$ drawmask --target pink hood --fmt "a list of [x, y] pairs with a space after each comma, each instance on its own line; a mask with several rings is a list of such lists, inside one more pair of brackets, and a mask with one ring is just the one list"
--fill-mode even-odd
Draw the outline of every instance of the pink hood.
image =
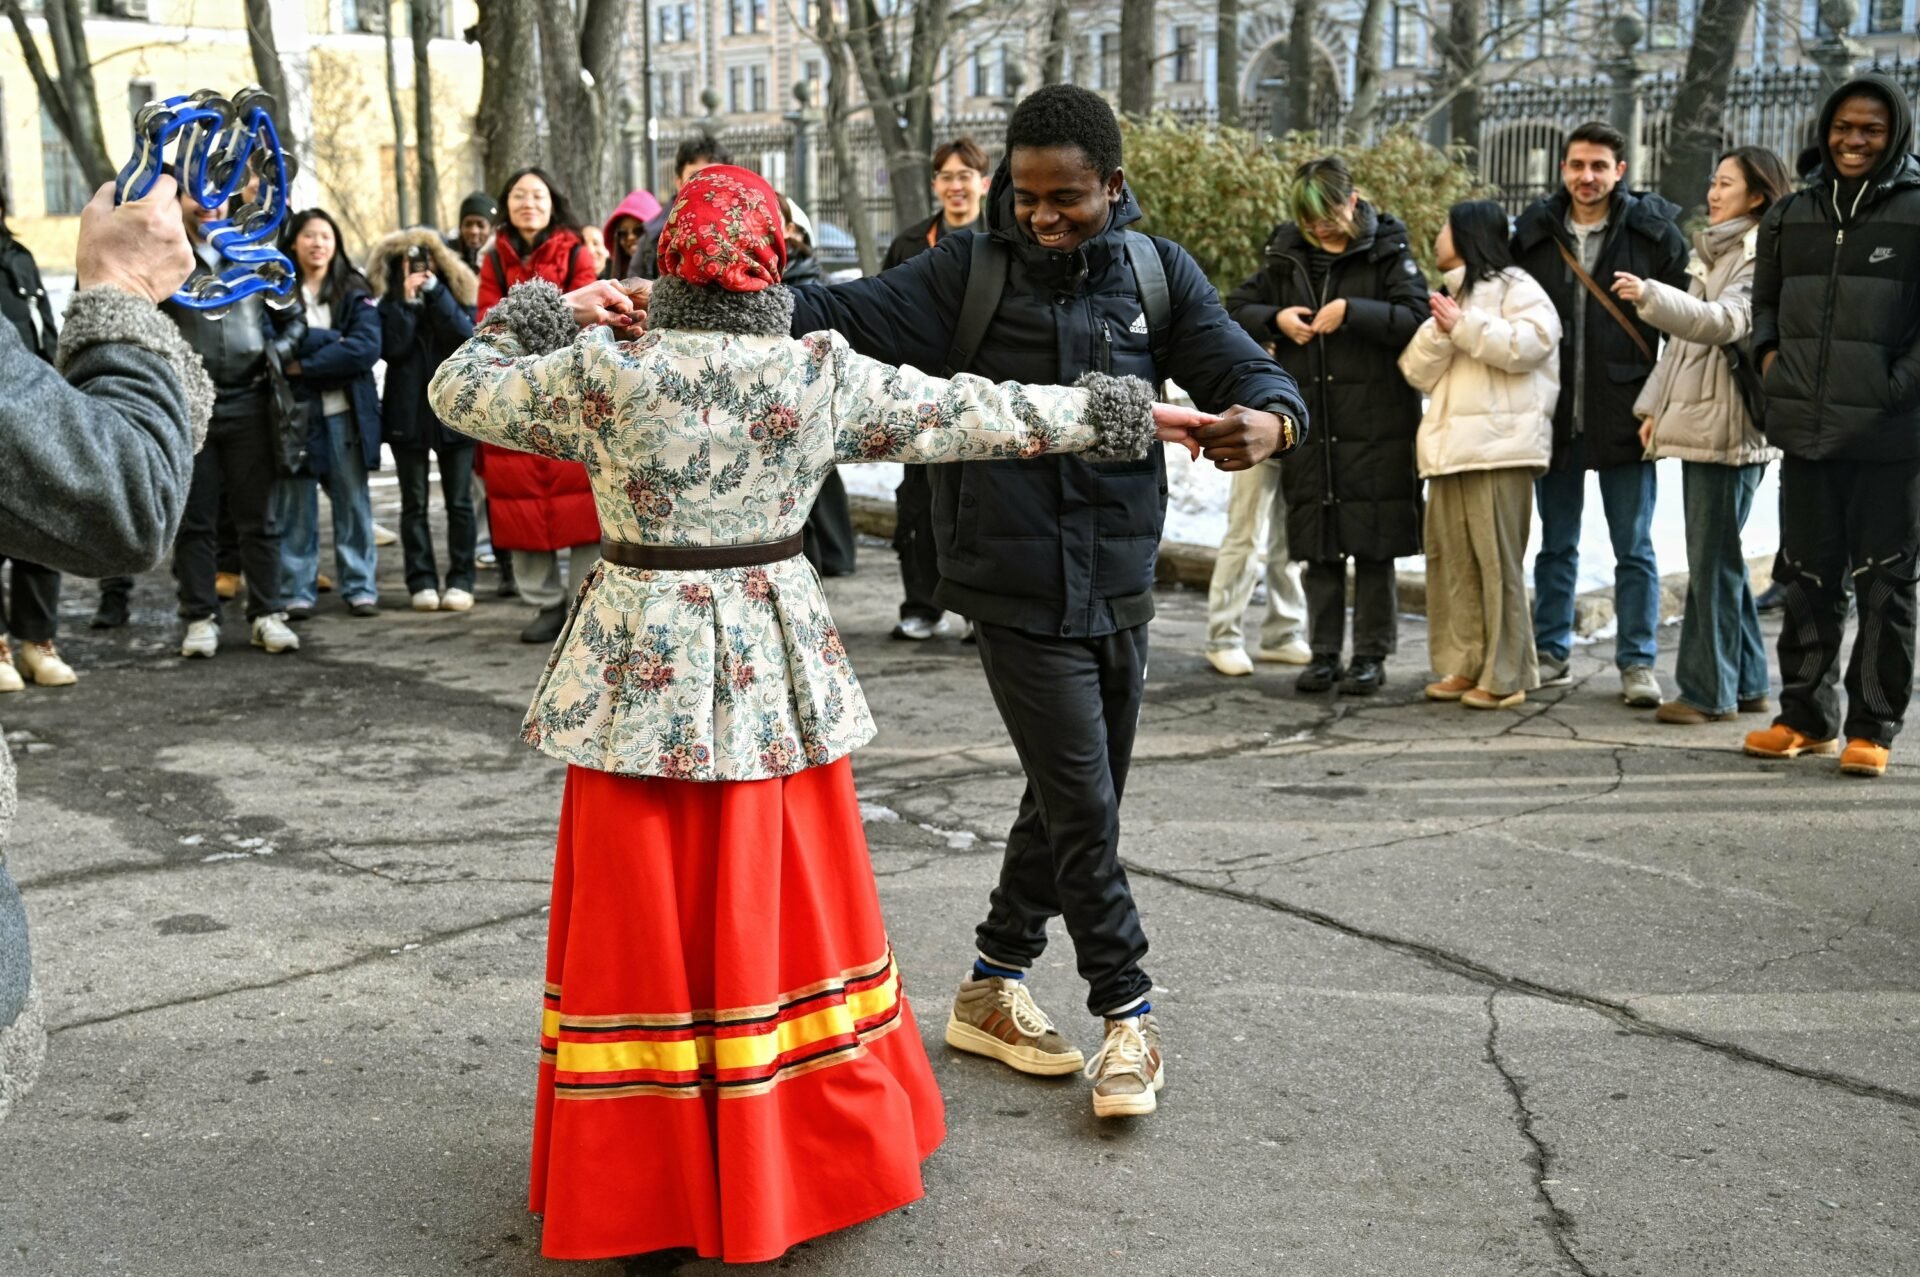
[[614, 243], [614, 225], [620, 218], [628, 216], [633, 217], [644, 225], [659, 215], [663, 209], [660, 202], [647, 190], [637, 190], [630, 192], [604, 223], [603, 231], [609, 246]]

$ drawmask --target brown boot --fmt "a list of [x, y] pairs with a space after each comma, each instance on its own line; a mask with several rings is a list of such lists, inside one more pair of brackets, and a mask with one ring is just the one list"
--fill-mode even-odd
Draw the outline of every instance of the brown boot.
[[1713, 722], [1733, 721], [1736, 717], [1736, 713], [1709, 714], [1683, 702], [1675, 700], [1663, 702], [1656, 711], [1655, 717], [1658, 722], [1676, 725], [1698, 726]]
[[1772, 758], [1794, 758], [1802, 755], [1831, 756], [1838, 752], [1837, 740], [1815, 741], [1780, 723], [1776, 723], [1768, 728], [1750, 733], [1745, 737], [1744, 750], [1750, 756]]
[[1841, 756], [1840, 771], [1845, 774], [1866, 777], [1878, 777], [1885, 774], [1890, 756], [1890, 749], [1863, 738], [1850, 738]]

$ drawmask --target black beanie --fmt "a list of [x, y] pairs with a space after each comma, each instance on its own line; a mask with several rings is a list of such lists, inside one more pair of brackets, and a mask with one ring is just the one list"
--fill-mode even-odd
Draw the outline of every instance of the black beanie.
[[459, 220], [463, 221], [470, 216], [479, 216], [487, 218], [491, 222], [497, 222], [499, 218], [497, 205], [493, 197], [482, 191], [477, 191], [468, 195], [462, 202], [459, 209]]

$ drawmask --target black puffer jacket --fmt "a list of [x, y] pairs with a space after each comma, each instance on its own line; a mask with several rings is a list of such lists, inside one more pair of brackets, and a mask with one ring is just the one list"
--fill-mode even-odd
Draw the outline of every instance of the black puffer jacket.
[[57, 344], [57, 329], [51, 305], [36, 263], [29, 250], [13, 238], [4, 224], [0, 222], [0, 315], [18, 331], [25, 345], [42, 359], [53, 363]]
[[[378, 303], [382, 356], [387, 366], [381, 406], [382, 439], [397, 449], [443, 449], [475, 446], [475, 440], [447, 428], [432, 410], [427, 397], [427, 385], [442, 362], [472, 335], [478, 280], [454, 249], [429, 230], [418, 229], [389, 235], [375, 245], [368, 258], [366, 274]], [[416, 247], [429, 252], [438, 285], [408, 303], [404, 290], [406, 255]]]
[[[1655, 364], [1579, 281], [1555, 245], [1564, 244], [1578, 256], [1565, 222], [1572, 199], [1564, 189], [1529, 206], [1517, 220], [1513, 246], [1518, 265], [1545, 288], [1562, 320], [1561, 390], [1554, 421], [1554, 469], [1570, 465], [1569, 445], [1577, 432], [1585, 436], [1585, 468], [1598, 470], [1644, 459], [1632, 406]], [[1656, 194], [1616, 192], [1591, 279], [1610, 290], [1616, 272], [1624, 271], [1687, 291], [1689, 247], [1677, 225], [1680, 208]], [[1661, 335], [1630, 306], [1618, 307], [1636, 327], [1650, 352], [1658, 353]]]
[[[1763, 381], [1767, 399], [1765, 430], [1770, 442], [1798, 458], [1890, 461], [1920, 458], [1920, 162], [1911, 154], [1914, 121], [1904, 93], [1884, 77], [1868, 75], [1842, 86], [1829, 100], [1820, 120], [1822, 163], [1811, 186], [1776, 203], [1762, 223], [1754, 268], [1752, 349], [1757, 360], [1779, 352]], [[1894, 126], [1880, 165], [1865, 181], [1843, 187], [1824, 143], [1832, 116], [1840, 101], [1869, 92], [1888, 102]]]
[[[1153, 616], [1152, 584], [1168, 489], [1159, 449], [1148, 460], [1094, 464], [1069, 456], [933, 466], [934, 522], [941, 582], [935, 601], [973, 618], [1044, 634], [1083, 638], [1143, 624]], [[1010, 175], [1004, 162], [989, 189], [987, 225], [1011, 257], [999, 308], [968, 371], [993, 379], [1040, 385], [1069, 384], [1090, 370], [1177, 381], [1203, 410], [1220, 411], [1237, 404], [1290, 416], [1304, 432], [1307, 416], [1294, 383], [1225, 313], [1212, 286], [1186, 251], [1169, 240], [1153, 239], [1168, 280], [1171, 317], [1166, 366], [1157, 366], [1121, 231], [1141, 217], [1130, 190], [1112, 209], [1107, 229], [1069, 254], [1046, 250], [1024, 236], [1015, 222]], [[887, 362], [940, 371], [946, 367], [972, 263], [972, 234], [954, 234], [890, 271], [831, 288], [798, 286], [794, 334], [836, 328], [861, 352]]]
[[[1348, 556], [1379, 560], [1420, 552], [1423, 505], [1413, 446], [1421, 415], [1420, 399], [1399, 373], [1396, 359], [1429, 313], [1428, 285], [1411, 254], [1407, 228], [1364, 202], [1358, 206], [1356, 234], [1346, 250], [1334, 258], [1318, 292], [1311, 286], [1305, 236], [1293, 221], [1278, 226], [1266, 247], [1267, 267], [1227, 296], [1227, 309], [1255, 340], [1273, 342], [1276, 359], [1300, 384], [1316, 429], [1282, 464], [1291, 557], [1324, 562]], [[1347, 315], [1341, 329], [1300, 346], [1278, 332], [1273, 322], [1281, 309], [1302, 305], [1315, 312], [1338, 297], [1347, 300]]]

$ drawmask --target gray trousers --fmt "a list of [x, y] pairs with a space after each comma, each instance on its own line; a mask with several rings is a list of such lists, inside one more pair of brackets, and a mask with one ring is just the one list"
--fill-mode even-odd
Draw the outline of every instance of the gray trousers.
[[[1397, 649], [1397, 584], [1393, 560], [1352, 559], [1354, 583], [1352, 650], [1355, 659], [1382, 659]], [[1345, 645], [1347, 608], [1347, 559], [1309, 561], [1305, 569], [1304, 582], [1309, 614], [1309, 644], [1315, 656], [1338, 659]]]
[[1428, 479], [1425, 536], [1431, 664], [1437, 674], [1473, 679], [1478, 687], [1501, 695], [1538, 688], [1539, 676], [1532, 621], [1523, 566], [1532, 511], [1533, 477], [1529, 469], [1507, 468], [1432, 477]]
[[600, 544], [598, 540], [573, 547], [568, 551], [568, 567], [563, 573], [557, 551], [511, 551], [513, 567], [522, 600], [542, 609], [569, 604], [571, 595], [599, 560]]

